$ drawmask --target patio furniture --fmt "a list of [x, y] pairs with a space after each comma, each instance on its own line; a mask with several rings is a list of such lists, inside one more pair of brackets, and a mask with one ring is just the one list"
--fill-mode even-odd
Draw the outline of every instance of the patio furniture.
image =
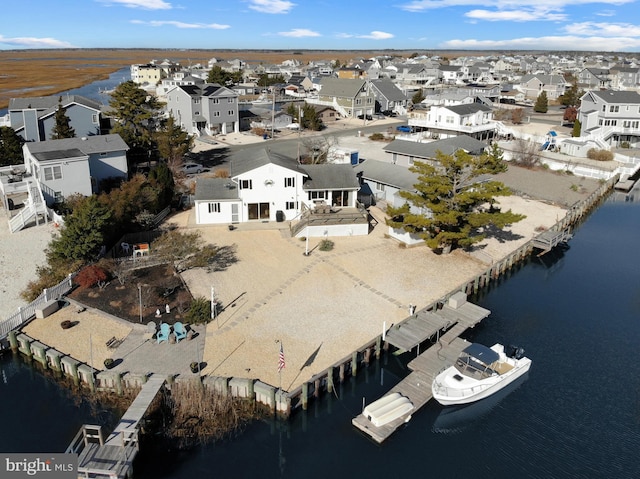
[[176, 322], [173, 326], [173, 330], [175, 335], [176, 341], [177, 342], [181, 341], [180, 340], [185, 338], [187, 334], [186, 328], [184, 326], [181, 322]]
[[153, 321], [149, 321], [146, 326], [146, 330], [143, 336], [144, 340], [151, 339], [152, 339], [155, 334], [156, 334], [157, 326], [155, 322]]
[[170, 328], [169, 324], [165, 323], [161, 323], [160, 325], [160, 329], [157, 334], [157, 342], [158, 344], [164, 341], [168, 341], [170, 332]]

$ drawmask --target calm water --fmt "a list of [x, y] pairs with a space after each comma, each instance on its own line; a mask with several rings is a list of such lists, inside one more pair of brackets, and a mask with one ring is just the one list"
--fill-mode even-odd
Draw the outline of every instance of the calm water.
[[[640, 366], [637, 360], [640, 341], [640, 279], [639, 275], [640, 203], [606, 202], [577, 230], [568, 250], [532, 261], [474, 300], [493, 312], [468, 338], [491, 346], [496, 341], [523, 346], [534, 362], [527, 377], [501, 397], [463, 409], [445, 409], [431, 402], [383, 445], [374, 444], [351, 426], [350, 419], [361, 411], [363, 398], [369, 403], [382, 395], [407, 373], [403, 361], [391, 356], [365, 370], [353, 381], [341, 385], [336, 395], [310, 405], [310, 411], [297, 413], [289, 422], [261, 422], [252, 425], [237, 437], [216, 445], [204, 446], [187, 453], [172, 451], [160, 444], [145, 447], [136, 468], [137, 479], [232, 477], [297, 478], [356, 477], [395, 478], [403, 477], [556, 478], [640, 478], [637, 456], [640, 449]], [[0, 363], [6, 383], [0, 383], [0, 400], [13, 414], [4, 414], [3, 430], [15, 431], [14, 437], [0, 436], [0, 450], [25, 451], [63, 449], [80, 425], [83, 412], [66, 405], [70, 400], [55, 385], [28, 369], [16, 367], [16, 361], [6, 354]]]

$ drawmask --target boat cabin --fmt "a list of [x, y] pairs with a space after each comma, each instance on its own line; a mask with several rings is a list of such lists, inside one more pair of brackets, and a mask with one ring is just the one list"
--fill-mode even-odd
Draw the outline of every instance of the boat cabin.
[[500, 357], [499, 353], [490, 348], [480, 344], [472, 343], [462, 351], [455, 364], [456, 369], [465, 376], [480, 380], [499, 373], [493, 368], [498, 365]]

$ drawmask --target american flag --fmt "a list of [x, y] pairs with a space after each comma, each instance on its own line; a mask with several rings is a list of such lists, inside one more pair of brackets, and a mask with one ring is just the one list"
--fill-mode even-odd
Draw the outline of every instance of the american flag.
[[278, 362], [278, 372], [281, 372], [285, 367], [286, 366], [284, 353], [282, 344], [281, 342], [280, 347]]

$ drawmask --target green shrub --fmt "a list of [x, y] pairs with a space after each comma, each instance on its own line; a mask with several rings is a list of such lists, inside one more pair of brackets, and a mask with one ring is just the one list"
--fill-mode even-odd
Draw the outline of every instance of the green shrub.
[[627, 141], [623, 141], [622, 143], [621, 141], [620, 148], [626, 149], [629, 149], [631, 147], [629, 142]]
[[319, 249], [321, 251], [330, 251], [332, 250], [334, 246], [334, 242], [330, 240], [326, 239], [325, 239], [320, 242]]
[[587, 158], [597, 161], [612, 161], [614, 156], [611, 151], [607, 150], [593, 148], [587, 151]]
[[208, 323], [211, 319], [211, 303], [207, 298], [203, 297], [197, 297], [192, 300], [189, 310], [186, 315], [188, 322], [194, 324], [204, 324]]
[[381, 133], [377, 132], [379, 133], [373, 133], [373, 134], [369, 136], [369, 139], [373, 141], [381, 141], [385, 140], [385, 136]]

